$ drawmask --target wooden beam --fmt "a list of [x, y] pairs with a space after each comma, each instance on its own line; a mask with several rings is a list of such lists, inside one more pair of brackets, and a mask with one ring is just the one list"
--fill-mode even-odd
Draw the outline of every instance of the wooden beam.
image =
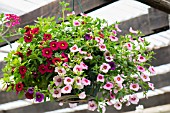
[[138, 1], [145, 4], [157, 9], [158, 9], [167, 13], [170, 14], [170, 0], [136, 0]]

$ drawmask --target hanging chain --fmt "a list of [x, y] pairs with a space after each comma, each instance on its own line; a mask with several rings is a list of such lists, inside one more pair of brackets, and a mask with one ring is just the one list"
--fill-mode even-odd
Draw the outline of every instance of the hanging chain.
[[82, 13], [84, 13], [83, 6], [82, 8], [81, 0], [76, 0], [80, 9]]

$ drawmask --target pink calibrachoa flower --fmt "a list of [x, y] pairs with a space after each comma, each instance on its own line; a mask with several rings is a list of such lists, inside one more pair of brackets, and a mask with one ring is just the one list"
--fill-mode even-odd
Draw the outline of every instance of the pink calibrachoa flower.
[[131, 95], [129, 97], [129, 101], [133, 104], [138, 104], [139, 100], [139, 99], [136, 94]]
[[73, 69], [73, 72], [77, 74], [78, 72], [82, 72], [82, 67], [81, 66], [76, 64]]
[[104, 43], [104, 39], [103, 39], [99, 37], [95, 37], [95, 39], [98, 43], [103, 44]]
[[100, 51], [106, 51], [107, 49], [105, 44], [99, 44], [99, 47]]
[[77, 106], [77, 103], [69, 103], [70, 108], [73, 108]]
[[137, 70], [141, 72], [144, 72], [145, 70], [145, 68], [141, 66], [137, 66]]
[[154, 90], [154, 84], [149, 82], [148, 83], [149, 87], [153, 90]]
[[122, 108], [122, 104], [118, 101], [114, 104], [114, 107], [118, 110], [120, 110]]
[[75, 80], [69, 77], [65, 77], [64, 82], [65, 85], [72, 85], [74, 81]]
[[106, 104], [110, 106], [114, 104], [110, 101], [112, 100], [106, 99]]
[[76, 77], [74, 80], [76, 85], [76, 88], [79, 89], [83, 89], [84, 88], [84, 84], [83, 86], [82, 81], [80, 77]]
[[59, 106], [63, 106], [63, 102], [59, 102]]
[[79, 21], [75, 20], [73, 23], [74, 26], [80, 26], [81, 23]]
[[139, 37], [138, 39], [140, 42], [144, 42], [144, 38]]
[[132, 44], [131, 43], [128, 43], [124, 45], [126, 46], [128, 50], [132, 50], [133, 48], [132, 49]]
[[67, 68], [71, 68], [71, 66], [69, 66], [66, 62], [61, 65]]
[[110, 40], [116, 42], [114, 41], [118, 41], [118, 38], [114, 36], [109, 36]]
[[82, 84], [86, 86], [91, 84], [91, 81], [83, 77], [82, 80]]
[[87, 54], [87, 52], [85, 51], [81, 51], [83, 50], [79, 49], [79, 53], [82, 54]]
[[110, 56], [110, 52], [109, 51], [105, 51], [104, 54], [105, 57]]
[[53, 80], [56, 86], [58, 86], [62, 85], [63, 80], [62, 79], [60, 76], [55, 76], [54, 75]]
[[70, 48], [70, 51], [74, 53], [74, 52], [78, 52], [79, 50], [78, 46], [76, 44]]
[[144, 57], [140, 54], [139, 56], [138, 54], [138, 61], [141, 62], [146, 62], [146, 58]]
[[75, 15], [75, 12], [73, 10], [72, 12], [67, 14], [67, 16]]
[[105, 59], [108, 63], [109, 62], [113, 61], [113, 56], [106, 56]]
[[94, 58], [93, 57], [90, 52], [89, 54], [88, 52], [87, 56], [84, 57], [85, 60], [90, 59], [90, 60]]
[[85, 99], [86, 97], [86, 96], [85, 92], [82, 92], [78, 95], [80, 99]]
[[150, 66], [149, 69], [149, 71], [153, 74], [157, 73], [156, 72], [153, 66]]
[[100, 82], [104, 82], [104, 75], [100, 74], [98, 74], [97, 79], [98, 83], [100, 80]]
[[136, 34], [139, 32], [134, 30], [133, 31], [132, 27], [130, 27], [129, 32]]
[[112, 30], [112, 33], [115, 35], [117, 35], [117, 31], [116, 30]]
[[103, 63], [100, 67], [100, 71], [105, 72], [103, 73], [107, 73], [111, 67], [109, 64], [105, 63]]
[[81, 62], [80, 65], [82, 68], [83, 69], [84, 69], [88, 70], [88, 66], [83, 62]]
[[110, 91], [110, 97], [111, 99], [115, 99], [115, 95]]
[[102, 87], [107, 90], [111, 90], [113, 87], [113, 83], [109, 82], [108, 82]]
[[84, 13], [80, 13], [81, 16], [87, 17], [88, 15]]
[[123, 32], [121, 31], [123, 30], [119, 29], [118, 24], [115, 24], [115, 27], [118, 32]]
[[61, 96], [61, 89], [59, 88], [55, 89], [54, 89], [52, 93], [52, 96], [55, 98], [60, 98]]
[[141, 74], [140, 76], [143, 81], [145, 82], [150, 81], [150, 77], [146, 74]]
[[136, 91], [140, 90], [139, 89], [139, 84], [135, 83], [131, 83], [130, 85], [130, 89]]
[[114, 77], [114, 81], [119, 84], [122, 84], [124, 80], [120, 75], [116, 75], [118, 76]]
[[92, 111], [96, 111], [94, 110], [97, 109], [97, 105], [95, 101], [89, 101], [88, 104], [88, 110]]
[[61, 93], [66, 94], [71, 93], [72, 89], [72, 86], [71, 85], [67, 85], [65, 86], [61, 89]]
[[66, 74], [66, 70], [63, 68], [59, 67], [55, 67], [55, 72], [58, 72], [59, 75], [63, 75]]

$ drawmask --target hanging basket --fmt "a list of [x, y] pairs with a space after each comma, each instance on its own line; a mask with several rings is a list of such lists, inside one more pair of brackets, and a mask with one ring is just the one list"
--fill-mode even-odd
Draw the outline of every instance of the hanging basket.
[[24, 96], [28, 99], [34, 99], [38, 102], [46, 101], [46, 97], [57, 102], [68, 103], [88, 103], [88, 109], [92, 111], [98, 109], [101, 113], [106, 106], [113, 105], [117, 110], [121, 109], [123, 103], [128, 103], [137, 104], [139, 100], [135, 93], [141, 88], [146, 93], [150, 88], [154, 89], [153, 84], [149, 82], [150, 80], [146, 72], [155, 73], [154, 68], [149, 63], [152, 58], [153, 52], [147, 50], [148, 42], [141, 38], [142, 34], [140, 31], [135, 31], [131, 28], [129, 29], [129, 33], [122, 36], [118, 33], [123, 31], [118, 27], [119, 23], [108, 25], [107, 21], [102, 19], [97, 18], [95, 19], [84, 14], [77, 16], [73, 14], [69, 14], [66, 18], [67, 22], [62, 22], [57, 24], [54, 17], [42, 18], [38, 18], [35, 25], [28, 25], [18, 30], [22, 36], [17, 42], [19, 43], [17, 50], [11, 51], [5, 59], [7, 64], [3, 70], [4, 74], [3, 82], [8, 85], [7, 91], [16, 91], [19, 96]]

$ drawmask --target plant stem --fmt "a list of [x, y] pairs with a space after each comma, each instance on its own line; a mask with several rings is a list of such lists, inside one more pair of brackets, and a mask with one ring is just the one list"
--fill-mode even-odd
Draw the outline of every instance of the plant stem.
[[65, 15], [64, 12], [65, 12], [64, 7], [62, 10], [63, 22], [63, 24], [65, 19], [64, 18]]
[[12, 49], [12, 46], [10, 42], [2, 36], [2, 39], [8, 43], [8, 46], [9, 44]]

